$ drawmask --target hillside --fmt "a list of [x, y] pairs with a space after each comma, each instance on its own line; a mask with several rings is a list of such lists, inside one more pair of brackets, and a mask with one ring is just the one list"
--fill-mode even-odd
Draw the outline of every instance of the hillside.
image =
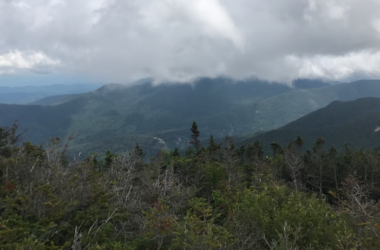
[[108, 84], [93, 92], [70, 98], [58, 105], [51, 106], [29, 105], [0, 105], [0, 126], [9, 126], [17, 118], [22, 128], [28, 129], [24, 137], [36, 143], [46, 142], [47, 138], [59, 136], [66, 139], [68, 135], [78, 135], [72, 143], [73, 152], [103, 152], [111, 147], [117, 151], [124, 151], [134, 146], [136, 142], [140, 143], [145, 150], [154, 150], [158, 147], [179, 148], [186, 149], [189, 138], [189, 127], [193, 121], [197, 121], [201, 134], [201, 140], [206, 141], [211, 133], [216, 138], [221, 138], [227, 135], [245, 137], [280, 127], [320, 108], [324, 107], [334, 100], [351, 100], [363, 97], [380, 97], [380, 86], [379, 81], [362, 81], [311, 89], [293, 89], [287, 86], [278, 84], [270, 84], [256, 80], [235, 82], [227, 78], [202, 79], [191, 85], [187, 84], [177, 85], [170, 84], [154, 86], [146, 81], [134, 86], [127, 86], [119, 84]]
[[40, 106], [56, 105], [61, 104], [79, 96], [80, 94], [68, 94], [64, 95], [59, 95], [49, 96], [38, 100], [30, 103], [27, 105], [42, 105]]
[[328, 146], [335, 146], [341, 148], [346, 143], [352, 147], [357, 148], [371, 148], [378, 147], [380, 139], [380, 98], [362, 98], [357, 100], [347, 102], [335, 101], [326, 107], [313, 112], [303, 117], [280, 128], [254, 137], [247, 140], [244, 142], [260, 141], [268, 148], [271, 142], [278, 142], [284, 145], [299, 135], [304, 139], [307, 147], [310, 147], [315, 140], [320, 137], [324, 137]]
[[363, 80], [354, 82], [342, 84], [332, 85], [326, 87], [311, 89], [297, 89], [275, 96], [261, 100], [256, 103], [252, 103], [235, 108], [227, 115], [230, 115], [229, 119], [238, 121], [242, 124], [240, 133], [245, 131], [250, 132], [266, 132], [281, 127], [314, 111], [325, 107], [333, 101], [349, 101], [366, 97], [380, 97], [380, 80]]
[[[273, 157], [265, 157], [258, 142], [237, 148], [232, 141], [227, 139], [220, 145], [211, 142], [199, 151], [194, 147], [185, 154], [180, 154], [176, 151], [156, 151], [148, 161], [139, 147], [124, 153], [107, 152], [105, 156], [93, 155], [82, 160], [69, 158], [66, 150], [57, 140], [46, 149], [31, 143], [17, 144], [17, 126], [7, 129], [0, 127], [0, 200], [1, 208], [0, 249], [154, 249], [171, 250], [175, 249], [224, 250], [279, 249], [380, 249], [378, 220], [379, 216], [380, 189], [378, 165], [380, 158], [379, 150], [359, 150], [351, 149], [341, 152], [334, 150], [310, 149], [304, 153], [298, 149], [303, 142], [299, 140]], [[105, 139], [104, 143], [114, 143]]]
[[[189, 128], [193, 120], [197, 121], [202, 129], [202, 135], [208, 137], [211, 132], [223, 136], [231, 132], [233, 124], [228, 119], [223, 113], [228, 113], [231, 108], [251, 103], [292, 90], [289, 86], [277, 84], [270, 84], [255, 80], [235, 82], [229, 79], [220, 78], [215, 80], [207, 79], [200, 80], [193, 85], [186, 84], [180, 85], [164, 85], [154, 86], [150, 83], [145, 83], [129, 87], [119, 84], [108, 84], [93, 92], [81, 95], [59, 105], [49, 106], [30, 105], [26, 106], [18, 105], [0, 105], [0, 122], [1, 126], [10, 125], [17, 116], [22, 128], [29, 128], [24, 136], [36, 143], [46, 142], [47, 137], [64, 136], [80, 133], [73, 143], [78, 150], [87, 152], [97, 149], [105, 151], [104, 140], [110, 140], [114, 137], [114, 143], [107, 143], [108, 147], [111, 145], [117, 148], [130, 148], [136, 141], [148, 147], [156, 141], [155, 137], [163, 139], [169, 146], [187, 147]], [[212, 117], [219, 117], [224, 123], [216, 124], [212, 123]], [[135, 139], [120, 140], [120, 138], [131, 138]]]

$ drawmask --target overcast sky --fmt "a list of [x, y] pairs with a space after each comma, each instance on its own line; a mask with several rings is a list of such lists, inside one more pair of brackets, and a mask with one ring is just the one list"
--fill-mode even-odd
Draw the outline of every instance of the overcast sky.
[[158, 81], [189, 81], [197, 77], [231, 76], [235, 78], [256, 77], [271, 81], [290, 81], [297, 78], [322, 78], [327, 80], [342, 81], [363, 78], [380, 78], [380, 0], [374, 0], [161, 0], [0, 0], [0, 75], [22, 75], [26, 72], [36, 74], [83, 75], [95, 81], [118, 82], [126, 83], [144, 77], [153, 77]]

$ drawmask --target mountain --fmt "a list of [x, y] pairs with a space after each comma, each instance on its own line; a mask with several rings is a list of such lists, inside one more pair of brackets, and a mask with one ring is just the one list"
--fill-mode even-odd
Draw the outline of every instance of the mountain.
[[243, 131], [261, 133], [275, 129], [285, 125], [310, 113], [318, 109], [323, 108], [332, 102], [337, 100], [344, 101], [349, 101], [365, 97], [380, 97], [380, 80], [362, 80], [348, 83], [332, 85], [320, 88], [308, 89], [297, 89], [280, 94], [269, 98], [263, 99], [255, 103], [250, 103], [233, 108], [228, 114], [229, 120], [238, 121], [241, 123], [239, 134], [243, 134]]
[[56, 105], [61, 104], [75, 98], [79, 96], [81, 94], [67, 94], [65, 95], [59, 95], [49, 96], [38, 100], [28, 104], [29, 105], [39, 105], [43, 106]]
[[[205, 145], [210, 133], [216, 138], [222, 138], [227, 135], [239, 136], [239, 138], [248, 138], [255, 134], [278, 128], [326, 105], [335, 100], [352, 100], [362, 97], [380, 97], [380, 81], [360, 81], [346, 84], [332, 85], [320, 88], [309, 89], [298, 89], [279, 84], [271, 84], [254, 79], [236, 82], [227, 78], [201, 79], [192, 84], [162, 84], [155, 87], [151, 82], [145, 81], [133, 86], [127, 86], [119, 84], [108, 84], [93, 92], [64, 99], [60, 104], [47, 106], [35, 105], [0, 105], [0, 126], [10, 125], [17, 116], [20, 126], [28, 129], [24, 136], [33, 142], [38, 143], [46, 142], [47, 138], [59, 136], [66, 139], [69, 134], [79, 134], [72, 142], [72, 150], [76, 152], [103, 152], [107, 149], [113, 149], [119, 151], [130, 149], [137, 142], [146, 150], [156, 151], [157, 147], [180, 148], [186, 148], [188, 144], [191, 124], [196, 121], [201, 132], [201, 139]], [[53, 98], [54, 104], [57, 99]]]
[[322, 137], [326, 138], [326, 146], [335, 146], [341, 149], [345, 143], [354, 148], [371, 148], [378, 147], [380, 139], [380, 98], [362, 98], [356, 100], [347, 102], [335, 101], [330, 104], [326, 107], [313, 112], [305, 116], [282, 127], [254, 137], [244, 141], [245, 142], [259, 141], [263, 143], [268, 151], [271, 142], [278, 142], [284, 146], [299, 135], [304, 139], [306, 148], [311, 147], [317, 138]]
[[331, 85], [331, 83], [322, 81], [317, 79], [296, 79], [292, 84], [295, 88], [300, 89], [308, 89], [317, 88], [326, 87]]
[[85, 93], [93, 91], [102, 86], [98, 84], [73, 84], [69, 85], [55, 84], [57, 85], [37, 86], [11, 87], [0, 87], [0, 103], [7, 104], [24, 104], [31, 103], [38, 100], [42, 98], [58, 95], [62, 95], [75, 94]]
[[[228, 116], [223, 116], [233, 107], [245, 105], [292, 90], [292, 88], [281, 84], [270, 84], [256, 80], [251, 80], [235, 82], [228, 78], [200, 79], [192, 85], [186, 84], [166, 84], [154, 86], [150, 82], [132, 86], [127, 86], [119, 84], [108, 84], [91, 93], [79, 95], [61, 104], [52, 106], [28, 105], [0, 105], [0, 126], [10, 125], [16, 117], [23, 128], [29, 128], [24, 137], [37, 143], [45, 142], [47, 138], [56, 136], [65, 137], [70, 134], [80, 133], [73, 143], [73, 148], [87, 152], [95, 150], [93, 149], [105, 150], [104, 145], [117, 148], [129, 148], [137, 142], [148, 148], [154, 145], [172, 147], [176, 146], [183, 147], [187, 146], [190, 125], [195, 119], [202, 130], [201, 134], [206, 138], [212, 133], [218, 136], [223, 136], [233, 133], [236, 121], [230, 121]], [[104, 140], [111, 140], [115, 143], [104, 144]], [[214, 120], [219, 120], [220, 124], [215, 124]]]

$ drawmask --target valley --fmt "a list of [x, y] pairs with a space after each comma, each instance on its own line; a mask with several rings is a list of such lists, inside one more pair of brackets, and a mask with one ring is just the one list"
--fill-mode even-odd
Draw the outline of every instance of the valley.
[[[380, 97], [380, 80], [366, 80], [334, 85], [315, 84], [316, 88], [303, 87], [302, 82], [298, 82], [294, 88], [282, 84], [268, 83], [253, 79], [237, 82], [227, 78], [216, 79], [200, 79], [192, 85], [165, 84], [153, 86], [149, 79], [141, 81], [135, 85], [108, 84], [92, 92], [84, 94], [53, 96], [35, 102], [30, 105], [0, 105], [0, 126], [10, 126], [17, 117], [21, 129], [27, 130], [23, 136], [34, 143], [45, 143], [49, 137], [55, 138], [57, 135], [66, 141], [70, 134], [76, 138], [71, 141], [70, 153], [76, 155], [81, 151], [85, 156], [91, 152], [104, 152], [108, 150], [119, 152], [130, 150], [138, 142], [150, 156], [160, 148], [185, 150], [188, 146], [190, 124], [196, 120], [201, 132], [201, 140], [206, 141], [211, 134], [218, 140], [222, 140], [227, 135], [235, 137], [235, 141], [259, 140], [268, 145], [275, 138], [281, 138], [275, 130], [302, 117], [327, 106], [334, 101], [349, 101], [365, 97]], [[307, 128], [309, 124], [302, 128], [293, 129], [308, 136]], [[285, 130], [284, 142], [296, 133]], [[330, 140], [333, 144], [340, 139], [350, 143], [349, 139], [340, 135], [336, 140]], [[315, 136], [324, 135], [321, 131], [317, 131]], [[370, 142], [362, 147], [374, 146]], [[270, 136], [273, 132], [277, 136]]]

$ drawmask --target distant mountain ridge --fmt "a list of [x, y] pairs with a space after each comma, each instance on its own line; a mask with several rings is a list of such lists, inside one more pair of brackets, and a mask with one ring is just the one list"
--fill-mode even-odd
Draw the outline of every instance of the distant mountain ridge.
[[57, 84], [56, 85], [36, 86], [12, 87], [4, 87], [0, 86], [0, 103], [7, 104], [25, 104], [32, 103], [41, 99], [48, 97], [60, 95], [76, 94], [85, 93], [93, 91], [102, 86], [103, 85], [97, 84], [73, 84], [69, 85]]
[[293, 81], [292, 85], [297, 89], [308, 89], [317, 88], [326, 87], [331, 85], [331, 83], [315, 79], [297, 79]]
[[38, 100], [27, 104], [28, 105], [38, 105], [45, 106], [54, 105], [58, 105], [73, 99], [74, 98], [78, 97], [82, 94], [68, 94], [64, 95], [61, 95], [49, 96]]
[[[115, 138], [115, 144], [124, 145], [126, 149], [137, 141], [122, 142], [117, 138], [141, 138], [145, 141], [149, 138], [159, 138], [164, 140], [169, 147], [177, 146], [182, 147], [187, 145], [189, 130], [189, 124], [196, 120], [202, 128], [202, 136], [208, 136], [213, 133], [217, 136], [223, 136], [229, 134], [235, 125], [228, 121], [222, 121], [219, 125], [212, 122], [212, 117], [218, 117], [229, 110], [234, 106], [256, 102], [262, 99], [292, 90], [289, 86], [277, 84], [270, 84], [256, 80], [252, 80], [236, 82], [228, 78], [200, 79], [194, 85], [184, 84], [177, 85], [165, 84], [154, 86], [148, 82], [128, 87], [120, 84], [108, 84], [90, 93], [79, 95], [61, 104], [52, 106], [40, 106], [0, 105], [0, 125], [10, 125], [16, 116], [21, 126], [29, 129], [24, 137], [39, 143], [44, 142], [49, 137], [59, 136], [64, 137], [70, 134], [80, 133], [74, 144], [89, 150], [97, 145], [104, 146], [103, 140], [110, 138]], [[151, 144], [151, 142], [138, 142], [142, 143]]]
[[278, 142], [284, 145], [295, 138], [298, 134], [304, 139], [306, 148], [311, 147], [317, 138], [322, 137], [326, 138], [326, 146], [335, 146], [341, 149], [345, 143], [354, 148], [369, 148], [378, 147], [380, 139], [380, 98], [362, 98], [349, 102], [335, 101], [330, 104], [326, 107], [313, 112], [280, 128], [256, 136], [246, 140], [243, 142], [261, 141], [268, 151], [271, 142]]
[[0, 92], [7, 93], [18, 93], [23, 92], [21, 93], [46, 92], [68, 92], [87, 91], [91, 91], [102, 86], [104, 85], [96, 83], [94, 84], [87, 83], [89, 84], [83, 83], [79, 83], [77, 84], [60, 84], [44, 85], [38, 86], [32, 85], [28, 85], [20, 87], [10, 87], [0, 86]]
[[76, 96], [70, 99], [64, 99], [61, 104], [48, 106], [30, 105], [0, 105], [0, 126], [10, 125], [16, 117], [23, 128], [29, 128], [24, 137], [37, 143], [45, 142], [48, 137], [60, 136], [64, 138], [71, 134], [80, 134], [73, 142], [73, 151], [80, 152], [103, 152], [107, 149], [114, 149], [118, 151], [128, 150], [138, 141], [146, 149], [161, 147], [159, 141], [163, 141], [168, 148], [184, 148], [188, 146], [191, 122], [196, 121], [201, 132], [201, 139], [205, 144], [211, 133], [216, 138], [221, 138], [227, 135], [244, 137], [278, 128], [320, 108], [324, 107], [335, 100], [352, 100], [363, 97], [380, 97], [380, 81], [361, 81], [318, 88], [296, 89], [285, 85], [271, 84], [254, 79], [236, 82], [227, 78], [201, 79], [192, 85], [184, 84], [180, 85], [166, 84], [155, 86], [146, 81], [141, 84], [130, 86], [115, 84], [106, 85], [92, 92]]
[[297, 89], [261, 100], [256, 103], [249, 104], [238, 108], [232, 112], [230, 119], [235, 120], [242, 116], [243, 129], [247, 131], [252, 131], [251, 127], [254, 126], [256, 132], [264, 132], [278, 128], [314, 111], [321, 108], [325, 107], [332, 102], [337, 100], [344, 101], [349, 101], [365, 97], [380, 97], [380, 80], [362, 80], [349, 83], [331, 85], [326, 87], [311, 89]]

